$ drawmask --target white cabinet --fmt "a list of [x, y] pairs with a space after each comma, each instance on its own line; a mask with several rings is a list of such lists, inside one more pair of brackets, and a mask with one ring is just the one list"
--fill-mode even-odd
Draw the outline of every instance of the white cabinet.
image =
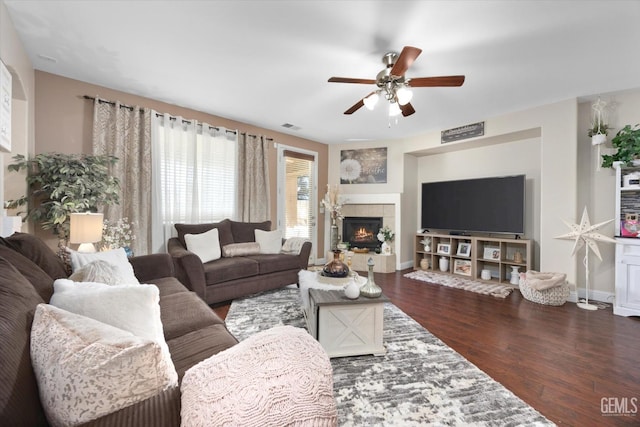
[[614, 309], [614, 314], [625, 316], [640, 316], [640, 239], [616, 238], [616, 295]]
[[616, 203], [615, 216], [616, 220], [615, 229], [616, 240], [615, 261], [615, 302], [613, 310], [615, 314], [623, 316], [640, 316], [640, 238], [634, 237], [621, 237], [621, 221], [625, 219], [625, 214], [640, 214], [640, 188], [633, 186], [624, 187], [623, 182], [624, 176], [632, 172], [640, 172], [640, 168], [623, 168], [618, 162], [614, 166], [616, 170]]

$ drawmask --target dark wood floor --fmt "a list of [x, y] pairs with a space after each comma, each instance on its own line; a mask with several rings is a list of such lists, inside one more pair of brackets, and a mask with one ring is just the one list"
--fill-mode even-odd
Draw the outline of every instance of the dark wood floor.
[[[401, 275], [408, 271], [375, 275], [375, 279], [392, 302], [428, 330], [496, 380], [557, 424], [575, 426], [640, 425], [640, 319], [614, 316], [611, 307], [591, 312], [577, 308], [573, 302], [560, 307], [542, 306], [523, 299], [519, 292], [513, 292], [506, 300], [406, 279]], [[638, 408], [634, 416], [602, 416], [602, 408], [616, 412], [615, 404], [624, 404], [626, 399], [630, 411]], [[230, 304], [223, 304], [213, 308], [220, 316], [226, 317]]]

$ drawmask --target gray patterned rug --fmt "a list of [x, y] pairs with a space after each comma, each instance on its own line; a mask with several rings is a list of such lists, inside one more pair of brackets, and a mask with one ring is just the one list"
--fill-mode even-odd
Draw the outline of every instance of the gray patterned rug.
[[513, 286], [481, 282], [448, 274], [442, 274], [421, 270], [417, 270], [406, 274], [403, 276], [409, 278], [416, 280], [450, 287], [501, 298], [505, 298], [510, 295], [514, 288]]
[[[334, 373], [334, 392], [337, 403], [339, 426], [415, 426], [422, 425], [455, 426], [543, 426], [554, 425], [535, 410], [438, 339], [391, 303], [384, 303], [384, 343], [387, 349], [386, 356], [362, 356], [330, 359]], [[240, 340], [276, 325], [289, 325], [305, 328], [298, 288], [284, 288], [233, 301], [226, 319], [227, 327]]]

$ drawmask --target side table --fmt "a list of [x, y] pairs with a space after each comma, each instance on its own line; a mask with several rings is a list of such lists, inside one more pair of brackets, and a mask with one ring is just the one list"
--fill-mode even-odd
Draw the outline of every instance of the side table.
[[377, 298], [360, 297], [354, 300], [346, 298], [343, 291], [329, 290], [309, 289], [310, 312], [307, 318], [307, 324], [310, 334], [317, 339], [330, 357], [339, 357], [372, 354], [376, 356], [384, 355], [386, 350], [383, 344], [383, 319], [384, 303], [390, 301], [384, 294]]

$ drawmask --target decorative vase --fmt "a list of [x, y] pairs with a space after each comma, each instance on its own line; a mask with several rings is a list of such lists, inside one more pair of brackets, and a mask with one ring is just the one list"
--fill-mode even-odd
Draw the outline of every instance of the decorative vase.
[[431, 251], [430, 246], [429, 244], [425, 244], [424, 247], [424, 252], [429, 252]]
[[391, 253], [391, 247], [386, 241], [382, 243], [381, 248], [381, 254], [386, 255], [390, 255]]
[[345, 294], [346, 297], [350, 299], [356, 299], [359, 297], [360, 293], [360, 289], [355, 279], [350, 281], [347, 285], [344, 290]]
[[514, 262], [518, 263], [522, 263], [523, 261], [523, 256], [521, 252], [517, 251], [516, 251], [514, 255]]
[[449, 261], [448, 257], [440, 257], [439, 262], [439, 267], [440, 271], [445, 272], [447, 272], [449, 269]]
[[340, 260], [341, 251], [337, 250], [333, 250], [334, 258], [329, 262], [325, 264], [322, 271], [322, 275], [326, 277], [330, 277], [341, 278], [347, 277], [349, 273], [349, 268], [344, 262]]
[[375, 298], [379, 297], [382, 293], [382, 289], [378, 286], [376, 284], [374, 280], [374, 275], [373, 271], [374, 263], [373, 258], [369, 258], [367, 263], [368, 267], [368, 278], [366, 283], [362, 286], [360, 290], [360, 294], [368, 298]]
[[512, 270], [510, 280], [510, 284], [515, 285], [519, 285], [520, 281], [520, 275], [518, 269], [520, 268], [517, 266], [511, 266]]
[[338, 233], [338, 226], [337, 226], [334, 221], [331, 226], [330, 235], [330, 248], [333, 252], [337, 250], [337, 246], [339, 242]]
[[491, 280], [491, 271], [487, 269], [483, 269], [481, 272], [481, 279], [484, 280]]
[[134, 254], [132, 250], [129, 246], [125, 246], [124, 249], [126, 254], [128, 258], [130, 258], [134, 256]]
[[420, 260], [420, 268], [423, 270], [428, 270], [429, 266], [429, 260], [426, 258], [424, 258]]

